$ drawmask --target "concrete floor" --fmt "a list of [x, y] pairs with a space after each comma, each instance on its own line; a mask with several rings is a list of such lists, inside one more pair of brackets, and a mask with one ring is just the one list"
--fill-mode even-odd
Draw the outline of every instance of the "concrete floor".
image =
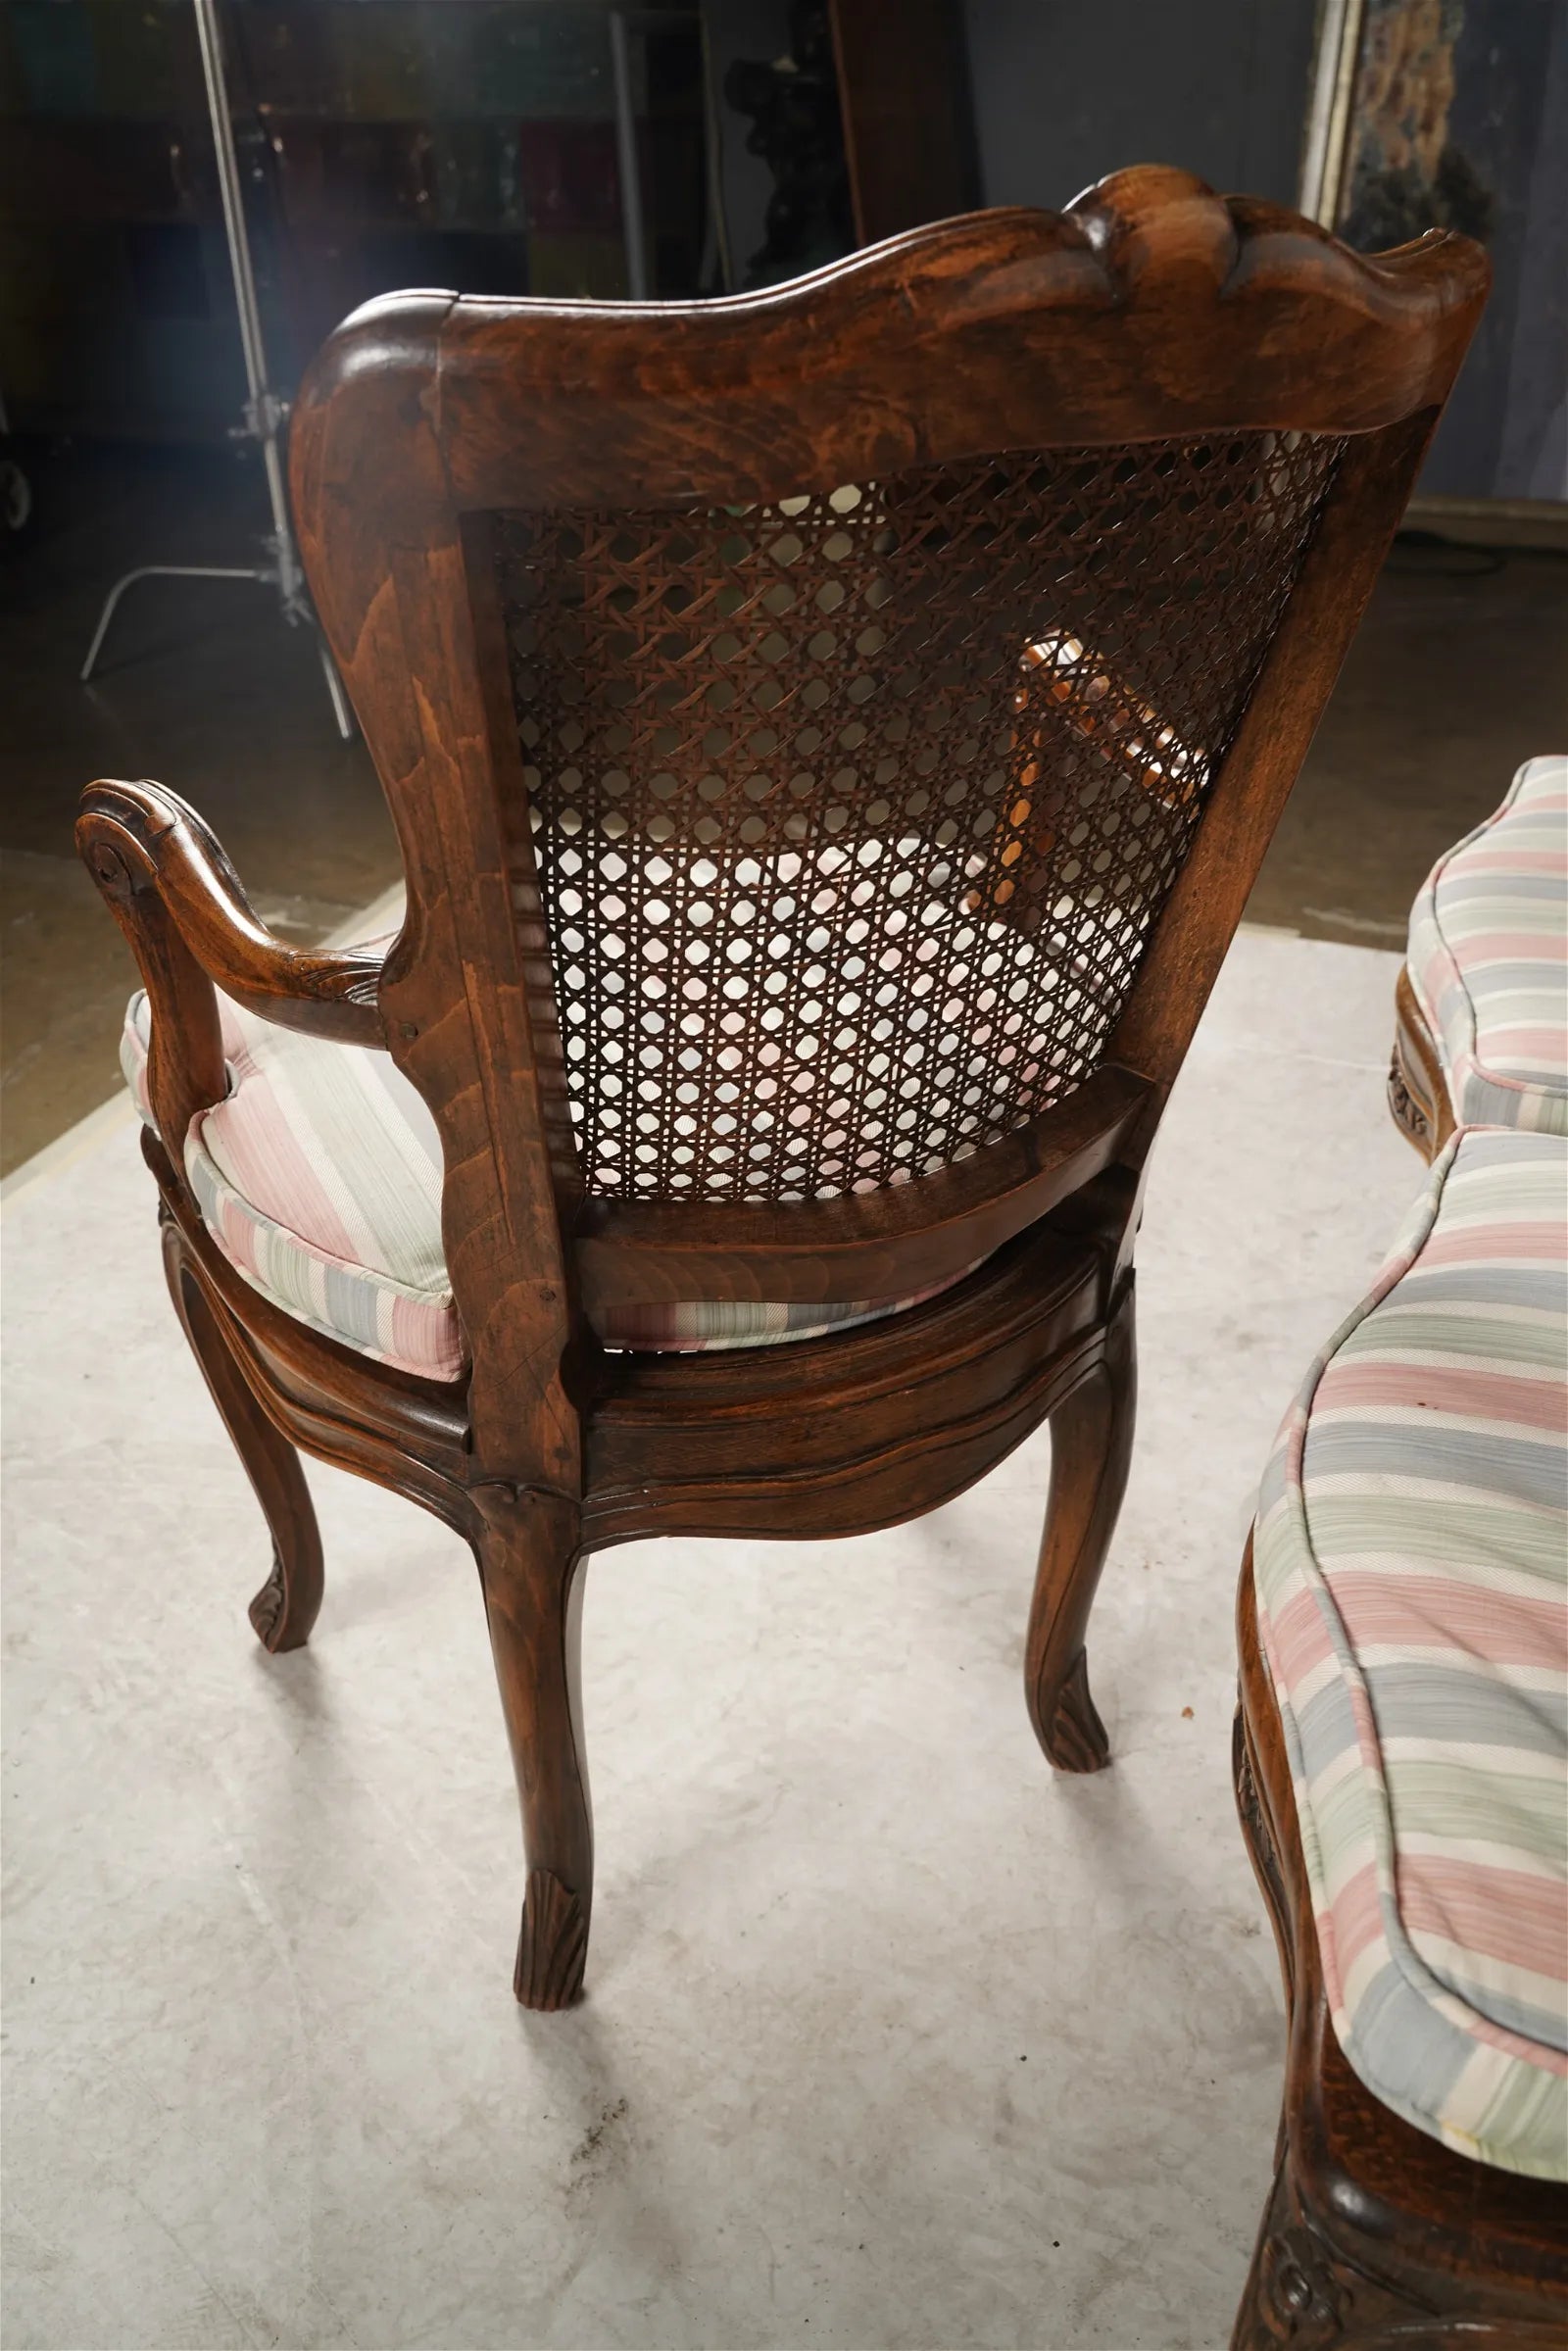
[[1401, 948], [1413, 896], [1437, 857], [1496, 805], [1523, 759], [1568, 742], [1568, 553], [1447, 546], [1412, 538], [1396, 543], [1253, 890], [1249, 919], [1317, 937]]
[[1054, 1778], [1027, 1731], [1018, 1665], [1050, 1441], [1032, 1440], [972, 1493], [918, 1524], [849, 1543], [640, 1543], [590, 1568], [584, 1672], [601, 1863], [587, 2002], [557, 2019], [518, 2013], [508, 1982], [521, 1882], [514, 1799], [473, 1574], [457, 1541], [411, 1506], [313, 1467], [328, 1558], [327, 1601], [310, 1650], [270, 1662], [243, 1620], [266, 1561], [262, 1524], [168, 1306], [131, 1114], [119, 1110], [13, 1192], [5, 1210], [7, 2342], [12, 2351], [490, 2350], [782, 2346], [1213, 2351], [1225, 2342], [1267, 2183], [1284, 2052], [1276, 1960], [1231, 1809], [1232, 1594], [1253, 1481], [1303, 1363], [1366, 1284], [1421, 1174], [1382, 1104], [1395, 956], [1257, 931], [1241, 934], [1165, 1121], [1141, 1249], [1140, 1444], [1090, 1645], [1115, 1765], [1092, 1781]]
[[[246, 586], [154, 581], [130, 592], [99, 678], [83, 689], [75, 675], [107, 586], [122, 569], [146, 561], [246, 563], [266, 519], [257, 476], [236, 459], [104, 450], [74, 452], [37, 469], [38, 520], [28, 544], [0, 549], [0, 673], [7, 679], [6, 725], [0, 732], [0, 1168], [12, 1169], [114, 1090], [116, 1034], [132, 972], [127, 954], [71, 851], [71, 828], [80, 786], [96, 774], [156, 775], [203, 808], [269, 918], [293, 937], [318, 937], [396, 877], [396, 846], [364, 747], [337, 741], [310, 641], [282, 626], [267, 591]], [[1414, 891], [1437, 853], [1495, 804], [1521, 759], [1561, 744], [1568, 715], [1568, 563], [1560, 556], [1402, 545], [1391, 561], [1256, 888], [1252, 918], [1311, 936], [1396, 947]]]
[[[221, 2351], [259, 2345], [456, 2351], [523, 2346], [1027, 2346], [1029, 2351], [1204, 2351], [1225, 2341], [1267, 2180], [1281, 2066], [1278, 1975], [1230, 1807], [1231, 1593], [1252, 1481], [1302, 1364], [1366, 1282], [1420, 1173], [1383, 1115], [1392, 948], [1431, 857], [1497, 800], [1517, 760], [1563, 739], [1568, 563], [1407, 547], [1396, 552], [1270, 857], [1240, 939], [1166, 1122], [1143, 1244], [1141, 1443], [1092, 1643], [1116, 1767], [1092, 1783], [1054, 1780], [1031, 1743], [1017, 1683], [1025, 1597], [1050, 1455], [1041, 1436], [967, 1496], [916, 1526], [850, 1544], [632, 1545], [591, 1570], [585, 1665], [602, 1864], [588, 2001], [568, 2018], [519, 2016], [507, 1986], [519, 1887], [514, 1810], [477, 1597], [461, 1545], [407, 1505], [313, 1468], [328, 1553], [328, 1602], [310, 1651], [269, 1663], [242, 1619], [265, 1555], [253, 1503], [167, 1306], [130, 1113], [115, 1106], [14, 1189], [6, 1207], [6, 2341], [18, 2351]], [[395, 846], [362, 747], [337, 744], [309, 643], [283, 630], [262, 590], [160, 584], [135, 591], [99, 684], [74, 681], [104, 587], [134, 561], [238, 561], [262, 520], [254, 480], [226, 462], [97, 456], [41, 478], [42, 529], [3, 565], [9, 717], [0, 745], [6, 988], [0, 1141], [11, 1168], [109, 1096], [129, 959], [69, 848], [75, 792], [93, 773], [157, 773], [204, 807], [272, 922], [299, 938], [331, 930], [395, 876]]]

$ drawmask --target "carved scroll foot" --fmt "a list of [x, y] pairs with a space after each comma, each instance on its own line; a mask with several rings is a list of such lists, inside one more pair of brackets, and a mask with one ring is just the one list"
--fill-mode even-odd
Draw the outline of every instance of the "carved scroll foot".
[[594, 1853], [581, 1712], [579, 1669], [583, 1555], [577, 1510], [564, 1496], [497, 1483], [475, 1490], [484, 1519], [476, 1544], [498, 1683], [512, 1749], [522, 1819], [526, 1886], [514, 1986], [517, 2001], [531, 2009], [560, 2010], [581, 1991], [592, 1905]]
[[557, 2011], [573, 2004], [581, 1994], [588, 1942], [588, 1923], [578, 1898], [546, 1869], [529, 1870], [514, 1981], [514, 1994], [520, 2005], [538, 2011]]
[[1110, 1763], [1108, 1739], [1090, 1690], [1086, 1651], [1081, 1649], [1056, 1692], [1050, 1720], [1036, 1726], [1045, 1752], [1055, 1768], [1076, 1773], [1095, 1773]]
[[306, 1645], [319, 1598], [307, 1610], [292, 1592], [282, 1559], [274, 1547], [272, 1570], [265, 1584], [249, 1603], [248, 1616], [256, 1635], [269, 1653], [281, 1653]]
[[1090, 1691], [1085, 1638], [1093, 1598], [1122, 1502], [1131, 1456], [1136, 1392], [1133, 1293], [1130, 1278], [1107, 1326], [1102, 1358], [1051, 1417], [1052, 1469], [1046, 1521], [1026, 1641], [1025, 1688], [1031, 1722], [1048, 1759], [1060, 1770], [1096, 1772], [1109, 1763], [1108, 1739]]

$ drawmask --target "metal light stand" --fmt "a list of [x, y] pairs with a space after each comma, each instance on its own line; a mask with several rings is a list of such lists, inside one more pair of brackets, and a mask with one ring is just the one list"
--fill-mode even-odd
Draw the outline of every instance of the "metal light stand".
[[706, 286], [710, 258], [717, 262], [722, 291], [731, 291], [730, 261], [722, 199], [719, 135], [706, 15], [698, 7], [612, 7], [608, 22], [628, 299], [641, 302], [655, 298], [651, 282], [629, 35], [676, 27], [697, 28], [701, 47], [709, 208], [708, 247], [700, 270], [700, 283]]
[[[288, 413], [287, 404], [270, 389], [228, 104], [217, 0], [193, 0], [218, 166], [224, 222], [248, 388], [243, 425], [234, 429], [234, 437], [252, 439], [260, 445], [273, 527], [264, 544], [268, 561], [252, 566], [151, 564], [128, 571], [111, 588], [81, 669], [82, 682], [90, 679], [120, 601], [134, 582], [154, 575], [255, 581], [274, 587], [287, 624], [317, 627], [290, 524], [278, 436]], [[318, 632], [316, 640], [338, 729], [345, 741], [353, 739], [354, 720], [329, 650]]]

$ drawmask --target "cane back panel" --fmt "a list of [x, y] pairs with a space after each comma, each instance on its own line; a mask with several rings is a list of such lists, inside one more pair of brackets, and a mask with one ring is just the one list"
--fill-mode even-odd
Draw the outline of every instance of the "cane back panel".
[[528, 805], [509, 811], [520, 906], [536, 869], [548, 926], [573, 1123], [588, 1192], [624, 1197], [775, 1200], [868, 1189], [932, 1171], [1011, 1131], [1068, 1093], [1096, 1068], [1268, 651], [1346, 444], [1333, 436], [1250, 434], [986, 458], [761, 506], [502, 515], [496, 548]]

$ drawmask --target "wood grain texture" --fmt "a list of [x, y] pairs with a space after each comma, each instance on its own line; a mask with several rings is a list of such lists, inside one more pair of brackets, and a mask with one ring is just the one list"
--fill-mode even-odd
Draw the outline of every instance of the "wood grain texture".
[[[302, 387], [290, 437], [295, 507], [312, 591], [377, 767], [403, 851], [409, 913], [386, 957], [289, 951], [266, 932], [202, 820], [156, 785], [94, 785], [83, 806], [81, 849], [137, 955], [153, 1005], [154, 1168], [192, 1343], [229, 1384], [237, 1443], [288, 1484], [264, 1429], [402, 1493], [461, 1532], [478, 1559], [523, 1817], [527, 1886], [515, 1983], [526, 2005], [561, 2006], [580, 1987], [592, 1902], [592, 1843], [573, 1660], [582, 1559], [607, 1543], [659, 1534], [834, 1535], [895, 1524], [957, 1494], [1053, 1415], [1058, 1455], [1030, 1641], [1030, 1704], [1049, 1751], [1068, 1769], [1103, 1760], [1083, 1656], [1088, 1605], [1114, 1521], [1131, 1435], [1131, 1261], [1144, 1173], [1161, 1107], [1485, 296], [1485, 258], [1452, 236], [1367, 261], [1290, 215], [1152, 167], [1103, 181], [1062, 216], [1002, 211], [918, 229], [794, 284], [704, 305], [508, 303], [411, 293], [368, 304], [332, 336]], [[1151, 481], [1148, 525], [1114, 532], [1116, 559], [1157, 564], [1212, 444], [1207, 514], [1245, 575], [1252, 496], [1262, 530], [1290, 468], [1313, 481], [1253, 659], [1249, 652], [1195, 822], [1163, 833], [1176, 884], [1147, 891], [1127, 854], [1129, 918], [1118, 937], [1130, 994], [1081, 1068], [969, 1152], [841, 1197], [601, 1197], [580, 1156], [562, 1006], [568, 994], [522, 744], [505, 550], [565, 547], [567, 514], [648, 516], [732, 509], [910, 475], [905, 511], [941, 538], [927, 469], [966, 467], [1004, 508], [1016, 453], [1041, 453], [1027, 496], [1051, 504], [1051, 452], [1079, 451], [1079, 478]], [[214, 982], [264, 1016], [388, 1052], [430, 1107], [442, 1141], [444, 1250], [471, 1368], [452, 1384], [393, 1371], [293, 1320], [241, 1279], [205, 1232], [178, 1159], [189, 1119], [224, 1091]], [[1168, 769], [1134, 744], [1149, 715], [1140, 667], [1171, 654], [1151, 607], [1123, 669], [1019, 644], [1006, 682], [1038, 714], [1018, 730], [1021, 794], [972, 894], [978, 917], [1016, 939], [1066, 919], [1044, 889], [1031, 909], [1008, 877], [1050, 838], [1034, 777], [1056, 754], [1105, 765], [1136, 831], [1169, 815]], [[892, 1318], [799, 1345], [687, 1356], [606, 1352], [586, 1311], [622, 1299], [840, 1299], [916, 1290], [985, 1256], [955, 1288]], [[1113, 893], [1079, 886], [1066, 968], [1084, 986], [1117, 918]], [[1233, 446], [1245, 434], [1349, 437], [1309, 465], [1284, 440], [1257, 466]], [[309, 1577], [299, 1568], [268, 1629], [299, 1630]], [[701, 699], [719, 673], [689, 645], [683, 691]], [[1067, 731], [1053, 719], [1065, 658], [1079, 683]], [[877, 827], [858, 802], [845, 812], [858, 849]], [[1103, 552], [1078, 517], [1086, 577]], [[925, 737], [938, 764], [963, 747]]]
[[[161, 1133], [184, 1137], [194, 1116], [223, 1099], [228, 1084], [216, 994], [163, 894], [157, 858], [150, 846], [96, 804], [98, 793], [94, 786], [76, 825], [77, 848], [135, 956], [151, 1016], [151, 1039], [147, 1074], [147, 1097]], [[172, 1182], [184, 1187], [183, 1162], [172, 1169]]]
[[1451, 2151], [1381, 2105], [1353, 2075], [1334, 2038], [1281, 1719], [1259, 1643], [1250, 1541], [1236, 1609], [1241, 1681], [1235, 1754], [1239, 1816], [1281, 1950], [1289, 2012], [1289, 2042], [1278, 2160], [1233, 2338], [1233, 2351], [1453, 2351], [1473, 2343], [1501, 2351], [1546, 2351], [1568, 2339], [1568, 2190], [1476, 2162]]
[[233, 867], [203, 818], [179, 797], [156, 782], [121, 783], [104, 780], [91, 785], [83, 797], [76, 828], [78, 847], [104, 887], [115, 860], [146, 877], [167, 921], [207, 978], [228, 996], [269, 1020], [337, 1042], [378, 1048], [385, 1044], [376, 1000], [381, 968], [379, 953], [295, 948], [280, 941], [259, 920]]
[[1096, 1072], [1061, 1106], [1046, 1111], [989, 1149], [899, 1187], [791, 1202], [706, 1203], [696, 1214], [688, 1201], [587, 1199], [573, 1225], [584, 1308], [590, 1315], [623, 1303], [726, 1298], [843, 1302], [913, 1294], [959, 1275], [1114, 1164], [1151, 1105], [1149, 1085], [1108, 1064]]
[[584, 1553], [579, 1513], [559, 1496], [489, 1481], [473, 1490], [483, 1519], [475, 1549], [522, 1815], [526, 1867], [526, 1889], [514, 1974], [515, 1996], [527, 2006], [553, 2010], [572, 2003], [581, 1991], [592, 1904], [593, 1830], [582, 1731], [580, 1639]]
[[1115, 444], [1245, 428], [1338, 433], [1375, 432], [1441, 407], [1478, 317], [1490, 274], [1480, 247], [1441, 231], [1387, 256], [1359, 257], [1294, 214], [1252, 199], [1221, 199], [1190, 174], [1149, 166], [1103, 180], [1061, 215], [1007, 209], [917, 229], [782, 287], [697, 305], [610, 306], [394, 297], [365, 307], [326, 346], [302, 390], [293, 460], [297, 503], [309, 509], [337, 469], [326, 413], [346, 396], [380, 417], [398, 380], [416, 401], [420, 380], [442, 379], [435, 426], [454, 512], [757, 502], [1004, 450]]

